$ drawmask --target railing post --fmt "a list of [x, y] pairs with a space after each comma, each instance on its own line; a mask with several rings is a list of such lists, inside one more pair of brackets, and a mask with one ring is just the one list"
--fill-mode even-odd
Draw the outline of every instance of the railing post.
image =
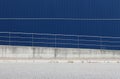
[[56, 45], [57, 46], [56, 42], [57, 44], [56, 40], [57, 42], [57, 37], [55, 33], [55, 49], [54, 58], [56, 58], [57, 54], [57, 50], [56, 47], [57, 49]]
[[102, 54], [103, 47], [101, 46], [103, 46], [102, 43], [102, 36], [100, 36], [100, 50]]
[[[7, 44], [8, 42], [8, 47], [10, 47], [11, 43], [11, 32], [8, 32], [8, 40]], [[4, 57], [6, 57], [6, 52], [3, 54], [5, 54]]]
[[79, 59], [80, 57], [80, 51], [81, 53], [80, 48], [80, 37], [78, 35], [78, 47], [79, 53], [78, 51], [79, 55]]
[[9, 32], [9, 47], [11, 44], [11, 32]]
[[79, 48], [79, 41], [80, 43], [79, 35], [78, 37], [78, 50]]
[[[34, 49], [34, 34], [32, 33], [32, 49], [33, 49], [33, 58], [35, 58], [35, 49]], [[33, 59], [33, 60], [35, 60]]]
[[34, 46], [34, 42], [33, 44], [34, 40], [33, 42], [34, 37], [32, 32], [32, 47]]

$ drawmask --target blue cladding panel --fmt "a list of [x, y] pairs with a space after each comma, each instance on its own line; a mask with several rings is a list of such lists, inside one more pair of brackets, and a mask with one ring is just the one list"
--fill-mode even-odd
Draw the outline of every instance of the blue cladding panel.
[[12, 17], [10, 18], [17, 17], [35, 17], [48, 18], [120, 18], [120, 0], [18, 0], [0, 0], [0, 17]]
[[[120, 19], [120, 0], [0, 0], [0, 18], [69, 18], [96, 19]], [[98, 35], [107, 36], [120, 36], [120, 20], [115, 21], [102, 20], [104, 21], [89, 21], [63, 20], [0, 20], [0, 31], [25, 32], [29, 32], [46, 33], [50, 33], [69, 34], [76, 34], [91, 35], [95, 35], [100, 36]], [[61, 45], [61, 47], [68, 47], [70, 46], [65, 46]], [[94, 46], [91, 48], [95, 48]]]

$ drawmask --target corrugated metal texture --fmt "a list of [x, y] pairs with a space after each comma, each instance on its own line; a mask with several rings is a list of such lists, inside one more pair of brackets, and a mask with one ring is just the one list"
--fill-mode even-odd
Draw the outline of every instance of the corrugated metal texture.
[[96, 35], [100, 36], [98, 35], [107, 36], [120, 36], [120, 21], [60, 21], [62, 20], [58, 21], [53, 20], [51, 21], [46, 20], [44, 21], [18, 21], [14, 20], [16, 21], [0, 21], [0, 31], [6, 31], [21, 32], [29, 32], [33, 33], [31, 32], [38, 33], [51, 33], [66, 34], [76, 34], [91, 35]]
[[[120, 37], [120, 13], [120, 1], [118, 0], [18, 0], [20, 1], [12, 0], [0, 0], [0, 18], [49, 18], [45, 20], [18, 20], [16, 19], [12, 20], [10, 19], [6, 20], [0, 19], [0, 31], [21, 32], [41, 33], [49, 33], [64, 34], [89, 35], [95, 35], [100, 36], [98, 35], [105, 36], [118, 36]], [[69, 18], [76, 19], [87, 19], [85, 20], [72, 20]], [[59, 19], [57, 20], [51, 18], [62, 18], [64, 19]], [[86, 20], [88, 19], [95, 19], [93, 20]], [[68, 20], [63, 20], [66, 19]]]
[[14, 0], [0, 0], [0, 17], [31, 17], [39, 17], [46, 18], [44, 17], [55, 18], [86, 18], [120, 18], [120, 10], [119, 12], [120, 6], [120, 1], [118, 0], [22, 0], [18, 1]]

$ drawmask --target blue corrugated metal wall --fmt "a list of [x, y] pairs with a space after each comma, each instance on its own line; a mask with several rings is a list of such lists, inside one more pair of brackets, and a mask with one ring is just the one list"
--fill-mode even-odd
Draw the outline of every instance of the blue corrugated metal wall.
[[[120, 17], [120, 0], [0, 0], [0, 18], [70, 18], [89, 19], [119, 19]], [[70, 34], [76, 34], [91, 35], [95, 35], [100, 36], [98, 35], [107, 36], [120, 36], [120, 20], [113, 20], [115, 21], [109, 20], [94, 20], [90, 21], [72, 20], [0, 20], [0, 31], [4, 31], [27, 32], [48, 33]]]

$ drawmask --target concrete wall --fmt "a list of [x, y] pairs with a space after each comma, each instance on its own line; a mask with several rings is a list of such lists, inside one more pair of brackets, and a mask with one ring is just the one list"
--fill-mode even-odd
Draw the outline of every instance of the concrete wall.
[[89, 49], [83, 49], [67, 48], [52, 48], [48, 47], [50, 48], [46, 47], [33, 47], [17, 46], [0, 46], [0, 58], [120, 58], [120, 51], [116, 50], [118, 51], [114, 50], [105, 50]]

